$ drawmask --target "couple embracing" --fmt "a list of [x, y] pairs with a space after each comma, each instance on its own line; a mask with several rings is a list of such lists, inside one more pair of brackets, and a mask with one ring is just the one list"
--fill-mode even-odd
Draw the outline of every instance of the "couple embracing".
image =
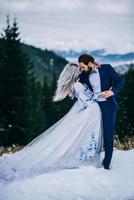
[[[116, 100], [116, 96], [123, 86], [124, 82], [121, 77], [110, 64], [100, 64], [96, 62], [92, 55], [86, 54], [82, 54], [78, 59], [79, 65], [73, 63], [69, 63], [66, 65], [61, 73], [57, 82], [57, 89], [53, 98], [53, 101], [60, 101], [68, 96], [72, 99], [76, 99], [75, 103], [66, 115], [52, 126], [41, 134], [28, 144], [21, 150], [3, 160], [0, 161], [1, 166], [0, 169], [1, 178], [8, 180], [8, 179], [12, 180], [24, 177], [30, 177], [36, 175], [61, 169], [78, 167], [81, 165], [95, 165], [95, 167], [103, 167], [107, 170], [111, 168], [110, 165], [112, 159], [113, 149], [113, 141], [116, 115], [119, 108]], [[100, 154], [104, 150], [104, 157], [101, 161]], [[5, 168], [5, 162], [7, 167]]]
[[[110, 169], [110, 165], [112, 157], [113, 151], [114, 128], [115, 128], [116, 115], [119, 108], [118, 104], [116, 100], [116, 96], [120, 90], [123, 86], [123, 81], [121, 77], [113, 68], [110, 64], [100, 64], [96, 62], [93, 56], [86, 54], [82, 54], [78, 59], [79, 65], [72, 63], [67, 64], [64, 69], [59, 78], [57, 91], [54, 99], [55, 101], [63, 99], [67, 94], [73, 99], [74, 97], [78, 99], [79, 108], [80, 106], [84, 112], [79, 115], [79, 119], [76, 123], [75, 128], [75, 133], [80, 131], [80, 125], [81, 123], [81, 134], [84, 134], [88, 137], [82, 136], [88, 140], [88, 144], [84, 143], [84, 139], [81, 139], [83, 144], [80, 153], [81, 159], [91, 162], [96, 159], [96, 154], [100, 155], [100, 152], [104, 149], [105, 153], [104, 158], [101, 162], [102, 166], [106, 169]], [[95, 161], [98, 162], [98, 160]]]

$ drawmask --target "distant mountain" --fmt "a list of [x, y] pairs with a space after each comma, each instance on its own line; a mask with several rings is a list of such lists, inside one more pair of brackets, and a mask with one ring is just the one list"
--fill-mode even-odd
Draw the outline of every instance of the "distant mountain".
[[49, 82], [53, 81], [52, 80], [53, 75], [55, 72], [56, 77], [58, 77], [60, 72], [61, 72], [63, 68], [67, 62], [67, 60], [59, 55], [58, 56], [55, 52], [51, 51], [45, 49], [45, 50], [40, 49], [30, 45], [24, 44], [22, 44], [23, 46], [24, 51], [27, 53], [31, 61], [33, 62], [35, 70], [36, 73], [38, 78], [41, 82], [41, 84], [45, 75], [47, 77]]
[[58, 51], [43, 50], [39, 48], [29, 45], [21, 43], [24, 50], [28, 55], [31, 61], [33, 62], [35, 71], [37, 75], [38, 80], [42, 83], [44, 76], [48, 77], [48, 82], [51, 83], [54, 72], [56, 76], [57, 79], [65, 64], [69, 61], [73, 61], [77, 62], [77, 59], [81, 53], [89, 53], [95, 57], [97, 61], [101, 62], [102, 63], [108, 63], [112, 64], [112, 66], [116, 68], [116, 70], [120, 72], [120, 73], [124, 73], [128, 71], [129, 68], [131, 63], [134, 63], [134, 53], [132, 52], [125, 54], [106, 54], [105, 50], [103, 49], [93, 51], [89, 51], [83, 50], [79, 52], [77, 52], [72, 50], [68, 51]]
[[112, 64], [113, 68], [114, 67], [120, 66], [125, 64], [125, 66], [130, 64], [133, 63], [134, 63], [134, 52], [130, 52], [125, 54], [107, 54], [105, 50], [103, 49], [98, 49], [100, 50], [91, 51], [83, 50], [79, 52], [73, 51], [74, 50], [66, 51], [55, 51], [57, 55], [59, 55], [63, 57], [69, 61], [76, 62], [78, 58], [81, 54], [86, 53], [93, 55], [94, 58], [95, 56], [95, 59], [101, 63], [108, 63]]
[[100, 50], [91, 51], [83, 50], [77, 52], [77, 51], [70, 50], [68, 51], [61, 51], [57, 50], [55, 51], [57, 54], [62, 56], [66, 58], [78, 58], [81, 54], [85, 53], [89, 53], [96, 57], [97, 56], [99, 56], [105, 54], [105, 50], [104, 49], [100, 49]]
[[68, 61], [73, 61], [77, 62], [77, 58], [83, 53], [88, 53], [94, 56], [98, 62], [99, 61], [101, 63], [110, 63], [116, 70], [117, 71], [122, 74], [126, 72], [127, 72], [130, 67], [131, 64], [134, 63], [134, 52], [132, 52], [124, 54], [106, 54], [105, 50], [103, 49], [101, 49], [93, 51], [88, 51], [84, 50], [80, 52], [76, 52], [72, 50], [68, 51], [55, 51], [43, 50], [30, 45], [23, 44], [23, 47], [24, 49], [28, 54], [30, 58], [30, 59], [34, 64], [35, 70], [38, 78], [42, 83], [44, 76], [45, 75], [46, 75], [50, 83], [52, 80], [52, 76], [54, 72], [57, 78], [65, 65]]
[[[59, 77], [59, 73], [60, 73], [67, 62], [67, 60], [59, 55], [58, 56], [55, 52], [47, 50], [43, 50], [39, 48], [37, 48], [33, 46], [22, 43], [22, 47], [24, 52], [27, 53], [27, 54], [30, 59], [30, 60], [34, 65], [34, 69], [36, 73], [38, 79], [42, 84], [44, 76], [46, 76], [48, 80], [48, 83], [51, 83], [54, 72], [57, 79], [58, 75]], [[2, 46], [2, 42], [0, 38], [0, 43]]]
[[134, 64], [125, 64], [123, 65], [124, 64], [117, 66], [116, 65], [115, 70], [121, 74], [123, 74], [127, 72], [130, 68], [133, 69], [134, 69]]

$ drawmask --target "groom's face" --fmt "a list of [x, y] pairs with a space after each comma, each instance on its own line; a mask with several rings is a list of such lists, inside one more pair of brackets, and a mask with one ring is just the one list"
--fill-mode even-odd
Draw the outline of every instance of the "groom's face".
[[89, 62], [88, 65], [87, 65], [82, 62], [79, 63], [80, 70], [86, 72], [86, 73], [90, 73], [93, 67], [92, 68], [92, 64], [91, 66]]

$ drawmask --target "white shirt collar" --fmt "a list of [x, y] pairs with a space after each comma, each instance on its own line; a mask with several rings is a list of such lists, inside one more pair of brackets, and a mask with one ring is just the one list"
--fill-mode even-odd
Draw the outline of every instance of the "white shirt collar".
[[97, 68], [93, 68], [91, 72], [91, 73], [95, 73], [99, 71], [98, 70]]

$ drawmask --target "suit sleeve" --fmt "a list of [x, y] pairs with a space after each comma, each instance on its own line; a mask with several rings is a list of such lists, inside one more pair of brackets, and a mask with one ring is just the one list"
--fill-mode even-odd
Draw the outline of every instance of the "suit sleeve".
[[119, 73], [116, 72], [114, 68], [110, 65], [108, 65], [111, 77], [113, 82], [114, 82], [112, 88], [112, 92], [113, 90], [114, 95], [117, 95], [119, 91], [123, 88], [124, 84], [124, 81]]

